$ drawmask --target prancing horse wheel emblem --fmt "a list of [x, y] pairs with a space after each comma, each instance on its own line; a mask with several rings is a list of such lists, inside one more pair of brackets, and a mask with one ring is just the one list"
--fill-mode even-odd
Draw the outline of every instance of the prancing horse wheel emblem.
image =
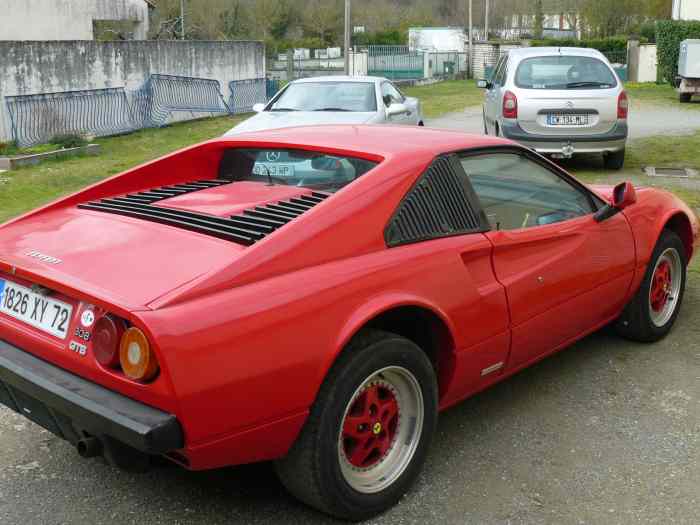
[[281, 153], [277, 151], [270, 151], [266, 153], [266, 158], [268, 162], [274, 162], [278, 161], [281, 155]]
[[373, 426], [372, 432], [376, 435], [380, 434], [382, 430], [382, 426], [380, 422], [376, 422]]

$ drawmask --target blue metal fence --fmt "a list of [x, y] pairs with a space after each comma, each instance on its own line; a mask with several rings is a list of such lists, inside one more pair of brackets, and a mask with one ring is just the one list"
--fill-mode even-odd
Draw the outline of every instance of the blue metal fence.
[[251, 111], [253, 104], [266, 101], [279, 89], [278, 81], [270, 79], [258, 79], [230, 82], [230, 103], [222, 96], [219, 81], [208, 79], [158, 74], [152, 74], [142, 88], [128, 94], [123, 87], [30, 95], [9, 96], [5, 97], [9, 113], [13, 138], [22, 147], [48, 142], [57, 135], [70, 134], [102, 136], [119, 134], [144, 128], [162, 126], [168, 123], [174, 112], [189, 112], [194, 117], [203, 114], [237, 114]]
[[98, 136], [118, 134], [138, 129], [139, 125], [135, 120], [124, 88], [101, 89], [5, 97], [11, 123], [13, 139], [22, 147], [43, 143], [58, 135], [67, 134], [94, 135]]
[[424, 77], [424, 57], [423, 52], [412, 50], [407, 46], [397, 45], [370, 45], [368, 48], [368, 74], [384, 77], [394, 80], [397, 79], [419, 79]]

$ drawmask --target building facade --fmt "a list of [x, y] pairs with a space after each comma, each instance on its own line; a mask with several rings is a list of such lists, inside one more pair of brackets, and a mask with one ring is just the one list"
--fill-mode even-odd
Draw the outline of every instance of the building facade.
[[0, 40], [11, 41], [95, 40], [96, 33], [104, 24], [107, 28], [112, 24], [120, 29], [114, 39], [128, 39], [143, 40], [147, 38], [149, 25], [149, 10], [154, 6], [146, 0], [0, 0]]
[[677, 20], [700, 20], [700, 0], [674, 0], [673, 5], [673, 18]]

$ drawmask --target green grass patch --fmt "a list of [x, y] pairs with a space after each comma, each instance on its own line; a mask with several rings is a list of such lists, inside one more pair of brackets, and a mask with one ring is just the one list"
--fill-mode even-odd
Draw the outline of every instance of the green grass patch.
[[181, 148], [219, 136], [246, 117], [220, 117], [180, 123], [158, 129], [149, 129], [122, 136], [102, 138], [93, 141], [102, 145], [102, 154], [94, 157], [89, 156], [44, 161], [40, 165], [26, 167], [0, 174], [0, 223], [12, 217], [56, 199], [60, 196], [74, 192], [90, 184]]
[[625, 87], [633, 104], [639, 103], [653, 105], [663, 105], [667, 107], [670, 105], [685, 109], [700, 109], [700, 102], [695, 102], [688, 104], [681, 104], [679, 100], [679, 94], [674, 88], [667, 84], [643, 83], [627, 83]]
[[482, 105], [484, 97], [484, 90], [478, 88], [474, 80], [453, 80], [422, 86], [415, 86], [401, 89], [406, 95], [419, 98], [421, 102], [424, 116], [429, 118], [439, 116], [448, 113], [461, 111], [470, 106]]

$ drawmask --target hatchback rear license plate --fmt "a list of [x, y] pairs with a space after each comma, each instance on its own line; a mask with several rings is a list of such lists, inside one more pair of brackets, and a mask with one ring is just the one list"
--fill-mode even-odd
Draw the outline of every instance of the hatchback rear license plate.
[[548, 125], [553, 126], [584, 126], [589, 124], [589, 115], [585, 114], [548, 114]]
[[0, 278], [0, 312], [19, 320], [38, 329], [61, 339], [65, 339], [67, 334], [73, 309], [71, 305], [37, 293], [26, 287]]

